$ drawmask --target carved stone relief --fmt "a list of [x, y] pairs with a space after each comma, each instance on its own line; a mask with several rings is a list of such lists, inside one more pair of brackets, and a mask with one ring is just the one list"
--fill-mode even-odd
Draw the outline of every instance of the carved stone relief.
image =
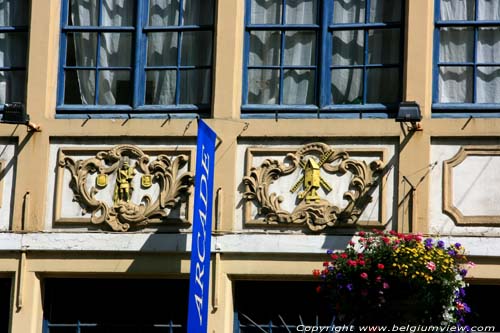
[[[90, 214], [90, 222], [97, 225], [108, 225], [113, 231], [125, 231], [143, 226], [153, 222], [163, 221], [168, 218], [169, 212], [187, 199], [193, 184], [193, 173], [184, 167], [190, 163], [190, 156], [177, 151], [176, 156], [170, 156], [158, 151], [154, 159], [137, 147], [132, 145], [120, 145], [108, 150], [97, 151], [93, 157], [82, 159], [76, 159], [70, 156], [71, 149], [59, 149], [58, 166], [60, 171], [67, 170], [70, 174], [69, 184], [63, 186], [69, 186], [73, 194], [73, 200], [79, 204], [82, 210], [82, 214]], [[60, 210], [60, 197], [56, 201], [56, 222], [70, 222], [57, 215]], [[104, 199], [104, 195], [99, 192], [109, 193], [108, 198]], [[145, 191], [153, 186], [155, 191]], [[133, 200], [135, 194], [136, 200]]]
[[[266, 159], [258, 166], [252, 166], [243, 179], [245, 190], [243, 196], [247, 201], [247, 212], [249, 204], [257, 206], [257, 215], [245, 223], [248, 225], [287, 226], [306, 226], [313, 231], [320, 231], [330, 227], [352, 225], [358, 222], [359, 218], [372, 199], [373, 190], [378, 187], [384, 165], [380, 159], [368, 163], [358, 159], [353, 159], [345, 149], [334, 149], [323, 143], [311, 143], [302, 147], [295, 152], [286, 154], [282, 161], [270, 158]], [[288, 177], [297, 171], [301, 171], [301, 177], [288, 189], [292, 193], [297, 193], [295, 201], [295, 208], [291, 211], [282, 208], [284, 196], [272, 191], [273, 185], [283, 177]], [[342, 177], [351, 177], [348, 186], [348, 190], [343, 193], [343, 198], [348, 204], [342, 207], [337, 203], [333, 203], [320, 196], [320, 188], [324, 194], [336, 190], [322, 175]]]

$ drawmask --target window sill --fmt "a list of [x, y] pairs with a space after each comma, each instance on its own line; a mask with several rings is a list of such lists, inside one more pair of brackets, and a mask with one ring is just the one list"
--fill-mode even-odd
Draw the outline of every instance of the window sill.
[[177, 119], [175, 118], [186, 119], [193, 118], [199, 116], [207, 118], [210, 114], [208, 106], [186, 105], [154, 105], [142, 106], [135, 108], [125, 105], [90, 105], [86, 106], [76, 105], [65, 105], [56, 107], [56, 119], [145, 119]]
[[500, 104], [488, 103], [434, 103], [432, 106], [432, 118], [468, 118], [472, 117], [483, 118], [495, 118], [500, 117]]

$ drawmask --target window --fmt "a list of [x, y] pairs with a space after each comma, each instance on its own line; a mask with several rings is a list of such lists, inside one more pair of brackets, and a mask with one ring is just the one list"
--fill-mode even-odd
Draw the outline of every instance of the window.
[[104, 113], [148, 113], [172, 111], [176, 112], [201, 111], [208, 109], [211, 97], [213, 14], [213, 0], [63, 0], [60, 69], [60, 80], [58, 90], [58, 113], [76, 114]]
[[45, 280], [44, 291], [44, 324], [43, 333], [161, 333], [165, 332], [176, 333], [185, 332], [187, 319], [188, 280], [127, 279], [52, 278]]
[[11, 303], [11, 278], [0, 278], [0, 333], [5, 333], [9, 332], [9, 328]]
[[500, 96], [500, 2], [488, 0], [436, 0], [435, 47], [435, 56], [433, 109], [445, 111], [449, 110], [488, 109], [499, 110]]
[[26, 65], [28, 41], [29, 11], [28, 0], [0, 0], [0, 105], [13, 102], [25, 102], [26, 74]]
[[236, 281], [234, 291], [235, 316], [233, 333], [269, 332], [276, 333], [297, 332], [301, 325], [312, 326], [317, 325], [328, 326], [333, 324], [334, 314], [324, 297], [316, 292], [318, 282], [268, 281]]
[[402, 35], [403, 1], [399, 0], [275, 0], [269, 1], [247, 0], [245, 40], [245, 68], [243, 102], [243, 112], [283, 110], [287, 112], [321, 111], [326, 112], [362, 110], [371, 111], [389, 110], [401, 101], [402, 49]]

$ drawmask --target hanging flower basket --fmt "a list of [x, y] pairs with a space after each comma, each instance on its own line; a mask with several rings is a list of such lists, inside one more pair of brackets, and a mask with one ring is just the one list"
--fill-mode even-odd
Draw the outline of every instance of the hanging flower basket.
[[318, 288], [318, 292], [324, 293], [331, 301], [340, 323], [378, 325], [400, 324], [427, 325], [450, 325], [465, 326], [464, 315], [470, 311], [469, 307], [464, 303], [465, 289], [464, 277], [472, 263], [467, 261], [461, 244], [446, 245], [443, 241], [429, 238], [425, 239], [420, 235], [376, 231], [372, 232], [358, 232], [345, 250], [340, 252], [328, 251], [329, 259], [323, 263], [323, 269], [313, 271], [314, 275], [322, 279], [322, 283]]

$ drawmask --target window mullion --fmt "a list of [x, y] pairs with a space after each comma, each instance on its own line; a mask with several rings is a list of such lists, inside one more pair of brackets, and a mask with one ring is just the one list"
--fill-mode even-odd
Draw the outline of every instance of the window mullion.
[[177, 42], [177, 60], [176, 81], [175, 104], [178, 105], [180, 104], [180, 91], [181, 69], [180, 71], [181, 63], [181, 57], [182, 53], [181, 52], [183, 35], [183, 31], [184, 30], [180, 29], [184, 22], [184, 0], [179, 0], [179, 11], [178, 26], [179, 26]]
[[[57, 92], [57, 96], [58, 104], [60, 105], [64, 104], [65, 85], [66, 77], [66, 73], [64, 68], [66, 64], [67, 50], [67, 33], [63, 33], [60, 39], [60, 47], [59, 70], [59, 75], [58, 80], [59, 82]], [[62, 1], [62, 4], [61, 27], [67, 26], [69, 14], [69, 8], [68, 1]]]
[[145, 72], [147, 48], [147, 34], [142, 31], [146, 24], [148, 12], [146, 5], [147, 1], [136, 0], [136, 6], [137, 10], [136, 17], [134, 39], [135, 44], [134, 57], [133, 86], [133, 96], [132, 105], [134, 109], [141, 105], [145, 104], [145, 97], [147, 85], [146, 86]]
[[[368, 60], [368, 49], [369, 45], [368, 40], [369, 32], [368, 28], [364, 28], [364, 46], [363, 65], [364, 63], [363, 70], [363, 104], [367, 104], [367, 88], [368, 84], [367, 83], [368, 79], [367, 72], [367, 67], [366, 67]], [[370, 14], [370, 0], [366, 0], [365, 6], [365, 24], [369, 22]]]
[[[280, 34], [281, 38], [280, 43], [280, 58], [279, 81], [279, 87], [278, 104], [281, 105], [283, 104], [284, 84], [284, 67], [283, 69], [284, 64], [285, 42], [285, 38], [286, 30], [282, 29]], [[286, 0], [282, 0], [282, 11], [281, 24], [282, 26], [286, 26]]]
[[[477, 99], [477, 56], [478, 34], [478, 27], [474, 25], [473, 30], [473, 64], [474, 62], [473, 69], [472, 91], [473, 92], [472, 99], [472, 103], [476, 103]], [[475, 0], [474, 14], [474, 18], [477, 23], [478, 17], [478, 0]]]
[[[100, 58], [100, 51], [101, 39], [102, 33], [97, 31], [96, 59], [95, 78], [95, 89], [94, 104], [98, 106], [99, 96], [99, 80]], [[102, 0], [99, 0], [98, 9], [98, 23], [97, 23], [99, 27], [102, 27]]]
[[321, 28], [320, 33], [321, 49], [320, 60], [318, 68], [319, 73], [318, 75], [319, 79], [318, 85], [320, 93], [319, 102], [319, 107], [322, 108], [329, 104], [330, 94], [329, 92], [331, 84], [331, 71], [332, 43], [332, 37], [328, 27], [330, 22], [329, 21], [330, 13], [333, 15], [332, 5], [333, 1], [326, 1], [321, 4], [326, 7], [321, 11], [323, 15], [319, 18], [321, 21]]

